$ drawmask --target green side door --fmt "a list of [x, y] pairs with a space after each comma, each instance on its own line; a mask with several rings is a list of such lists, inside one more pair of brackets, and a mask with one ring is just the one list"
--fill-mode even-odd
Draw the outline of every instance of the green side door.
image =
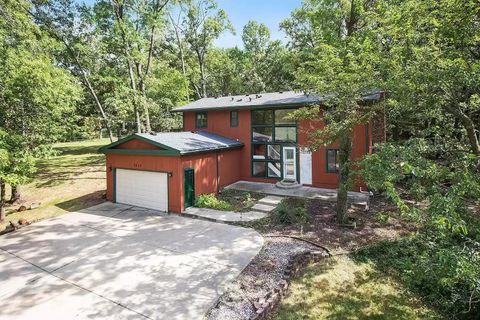
[[188, 169], [184, 169], [184, 205], [185, 209], [194, 205], [195, 198], [194, 179], [194, 169], [192, 168], [186, 168]]

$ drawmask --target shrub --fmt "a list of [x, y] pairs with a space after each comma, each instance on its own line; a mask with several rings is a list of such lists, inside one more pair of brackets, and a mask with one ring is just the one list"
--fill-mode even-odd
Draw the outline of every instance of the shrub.
[[303, 202], [301, 203], [298, 201], [292, 203], [287, 200], [283, 200], [274, 211], [274, 220], [278, 223], [288, 225], [298, 224], [302, 224], [308, 222], [309, 218], [308, 212], [305, 207], [305, 203]]
[[228, 202], [218, 199], [213, 193], [211, 194], [203, 194], [199, 196], [196, 200], [196, 207], [209, 208], [218, 210], [222, 210], [226, 211], [231, 210], [231, 206]]

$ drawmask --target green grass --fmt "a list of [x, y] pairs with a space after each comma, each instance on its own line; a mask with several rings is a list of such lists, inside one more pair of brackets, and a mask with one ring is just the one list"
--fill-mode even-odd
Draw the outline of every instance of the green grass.
[[[54, 144], [57, 155], [37, 162], [38, 170], [33, 181], [22, 188], [24, 206], [29, 207], [31, 203], [38, 202], [42, 204], [39, 208], [22, 212], [16, 212], [18, 205], [7, 208], [6, 222], [0, 223], [0, 232], [11, 221], [15, 222], [24, 217], [29, 221], [36, 221], [56, 216], [71, 211], [77, 210], [100, 203], [105, 189], [105, 156], [96, 152], [99, 148], [109, 143], [107, 139], [93, 140]], [[7, 199], [9, 194], [7, 188]]]
[[347, 256], [337, 256], [309, 266], [301, 276], [292, 282], [288, 296], [282, 301], [275, 318], [280, 320], [309, 319], [388, 319], [440, 319], [433, 311], [427, 308], [414, 296], [406, 290], [398, 283], [376, 270], [373, 264], [369, 263], [357, 262]]

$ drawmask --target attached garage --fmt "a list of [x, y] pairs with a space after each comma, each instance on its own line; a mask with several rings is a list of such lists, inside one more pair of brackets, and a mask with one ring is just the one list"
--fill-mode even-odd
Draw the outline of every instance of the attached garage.
[[106, 155], [107, 177], [107, 199], [114, 202], [148, 208], [164, 212], [173, 212], [180, 213], [187, 207], [193, 203], [195, 196], [205, 193], [216, 193], [223, 187], [238, 180], [241, 157], [239, 151], [244, 146], [241, 142], [204, 131], [197, 132], [186, 132], [147, 134], [134, 134], [104, 147], [99, 150]]
[[138, 170], [116, 169], [115, 172], [115, 202], [147, 208], [161, 211], [168, 212], [168, 173]]

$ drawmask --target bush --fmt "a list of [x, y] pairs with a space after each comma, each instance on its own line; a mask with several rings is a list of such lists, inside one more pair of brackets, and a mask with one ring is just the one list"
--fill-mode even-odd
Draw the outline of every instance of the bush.
[[422, 297], [424, 301], [444, 315], [446, 319], [477, 319], [480, 311], [479, 301], [480, 295], [480, 257], [478, 249], [479, 244], [449, 233], [442, 233], [430, 231], [394, 241], [383, 241], [358, 252], [356, 258], [363, 262], [367, 261], [375, 263], [378, 269], [397, 279], [411, 291]]
[[222, 210], [226, 211], [231, 210], [231, 206], [228, 202], [218, 199], [213, 193], [211, 194], [203, 194], [199, 196], [196, 200], [196, 206], [198, 207], [205, 208], [209, 208], [218, 210]]
[[288, 225], [299, 224], [303, 224], [309, 221], [309, 216], [307, 211], [305, 207], [305, 202], [297, 201], [288, 201], [288, 199], [282, 201], [275, 210], [273, 218], [278, 223]]

